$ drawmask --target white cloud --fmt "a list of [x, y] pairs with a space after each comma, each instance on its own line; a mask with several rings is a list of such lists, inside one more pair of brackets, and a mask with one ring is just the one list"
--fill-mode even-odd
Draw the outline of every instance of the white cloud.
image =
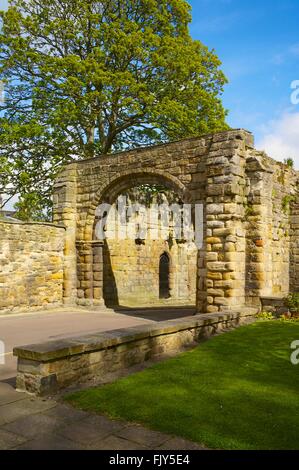
[[257, 142], [256, 147], [261, 150], [265, 150], [269, 156], [282, 162], [286, 158], [293, 158], [295, 163], [295, 168], [299, 170], [299, 112], [295, 113], [285, 112], [279, 119], [270, 121], [268, 125], [265, 128], [263, 137]]

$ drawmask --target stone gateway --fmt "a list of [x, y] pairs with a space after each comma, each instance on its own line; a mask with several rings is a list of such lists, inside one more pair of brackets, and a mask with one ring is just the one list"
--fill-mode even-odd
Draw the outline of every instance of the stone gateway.
[[[145, 287], [153, 284], [153, 277], [155, 272], [155, 297], [166, 303], [170, 293], [176, 292], [176, 301], [183, 303], [189, 299], [195, 304], [198, 313], [212, 313], [249, 307], [259, 307], [262, 297], [283, 297], [291, 291], [298, 291], [299, 248], [298, 243], [299, 226], [298, 173], [293, 168], [275, 161], [262, 152], [254, 150], [253, 135], [243, 129], [224, 132], [157, 146], [138, 149], [69, 164], [57, 179], [54, 190], [54, 224], [14, 224], [0, 220], [0, 308], [2, 312], [20, 309], [62, 305], [104, 306], [106, 296], [111, 295], [111, 279], [114, 279], [120, 293], [127, 302], [136, 297], [132, 276], [140, 274], [140, 269], [147, 274], [139, 286], [139, 292], [146, 292]], [[107, 241], [95, 237], [96, 211], [101, 203], [115, 204], [118, 196], [139, 185], [161, 185], [177, 194], [181, 201], [188, 204], [202, 204], [204, 208], [204, 245], [199, 249], [186, 250], [178, 245], [161, 244], [153, 256], [152, 247], [134, 244], [134, 259], [129, 245], [123, 249], [111, 243], [107, 258]], [[189, 267], [181, 271], [176, 268], [179, 264]], [[111, 266], [107, 266], [107, 259], [113, 260]], [[144, 264], [140, 266], [141, 253]]]
[[298, 289], [297, 275], [299, 259], [297, 232], [299, 228], [298, 183], [298, 173], [291, 168], [270, 158], [265, 153], [254, 150], [253, 135], [244, 130], [234, 130], [148, 148], [144, 148], [70, 164], [56, 182], [54, 194], [54, 222], [66, 226], [64, 293], [64, 303], [77, 302], [84, 305], [103, 305], [104, 242], [95, 238], [94, 230], [96, 209], [102, 202], [113, 204], [124, 191], [142, 184], [159, 184], [172, 190], [186, 203], [201, 203], [204, 207], [204, 246], [195, 253], [196, 301], [197, 311], [210, 313], [247, 306], [260, 306], [260, 297], [285, 296], [289, 291]]

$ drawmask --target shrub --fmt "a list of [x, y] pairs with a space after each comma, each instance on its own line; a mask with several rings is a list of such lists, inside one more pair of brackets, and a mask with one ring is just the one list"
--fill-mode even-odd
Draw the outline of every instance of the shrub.
[[284, 164], [286, 165], [290, 168], [294, 168], [294, 160], [292, 158], [288, 158], [284, 160]]
[[256, 318], [260, 320], [273, 320], [274, 318], [273, 314], [270, 312], [260, 312], [260, 313], [256, 315]]
[[297, 316], [292, 316], [291, 313], [287, 314], [288, 313], [281, 315], [279, 319], [280, 321], [285, 322], [299, 322], [299, 317]]
[[288, 308], [291, 314], [291, 316], [299, 316], [299, 293], [291, 293], [286, 297], [285, 302], [285, 304]]
[[289, 215], [291, 210], [291, 204], [296, 200], [295, 196], [291, 195], [285, 195], [282, 201], [282, 211], [287, 215]]

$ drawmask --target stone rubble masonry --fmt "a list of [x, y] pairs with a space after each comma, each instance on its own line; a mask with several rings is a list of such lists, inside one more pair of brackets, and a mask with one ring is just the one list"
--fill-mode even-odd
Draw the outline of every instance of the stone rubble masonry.
[[246, 218], [244, 224], [246, 232], [246, 267], [245, 271], [246, 289], [246, 300], [248, 305], [258, 305], [258, 299], [262, 297], [285, 297], [289, 292], [298, 290], [298, 277], [299, 273], [297, 261], [298, 245], [298, 227], [296, 223], [298, 184], [298, 173], [291, 168], [268, 157], [262, 152], [253, 151], [247, 159], [246, 176], [246, 204], [245, 208]]
[[152, 359], [162, 359], [191, 347], [203, 340], [226, 329], [241, 325], [249, 320], [257, 311], [256, 309], [248, 308], [238, 312], [226, 312], [208, 315], [200, 315], [167, 321], [154, 325], [147, 325], [117, 330], [80, 337], [48, 342], [40, 344], [15, 348], [14, 355], [18, 357], [17, 390], [40, 396], [48, 396], [68, 387], [91, 380], [102, 379], [109, 373], [129, 368]]
[[64, 251], [64, 245], [65, 227], [55, 226], [51, 224], [8, 222], [0, 220], [0, 312], [12, 312], [22, 310], [54, 307], [61, 306], [63, 302]]

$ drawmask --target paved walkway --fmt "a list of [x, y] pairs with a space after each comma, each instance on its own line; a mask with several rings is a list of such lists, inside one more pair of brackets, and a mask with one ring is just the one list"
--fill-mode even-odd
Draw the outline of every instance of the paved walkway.
[[0, 450], [12, 449], [17, 450], [204, 450], [204, 448], [185, 440], [149, 430], [139, 426], [117, 421], [110, 420], [105, 417], [77, 410], [68, 405], [62, 404], [49, 399], [36, 399], [22, 393], [18, 393], [9, 385], [2, 382], [0, 386]]
[[12, 351], [14, 347], [54, 340], [61, 338], [80, 336], [96, 332], [108, 331], [121, 328], [125, 328], [145, 324], [149, 324], [178, 317], [189, 316], [193, 310], [182, 308], [177, 309], [173, 308], [154, 308], [116, 311], [105, 309], [94, 311], [76, 308], [72, 309], [62, 309], [31, 313], [0, 315], [0, 341], [3, 341], [5, 345], [5, 364], [2, 364], [0, 359], [0, 381], [9, 379], [16, 376], [16, 358], [13, 357]]
[[120, 450], [183, 450], [202, 449], [200, 446], [182, 439], [149, 430], [139, 426], [117, 421], [110, 420], [105, 417], [77, 410], [68, 405], [48, 399], [37, 399], [22, 393], [17, 393], [14, 388], [14, 378], [16, 374], [16, 362], [12, 355], [13, 347], [66, 337], [71, 337], [94, 332], [106, 331], [190, 315], [190, 309], [167, 308], [130, 310], [115, 312], [111, 310], [91, 311], [81, 309], [63, 310], [0, 316], [0, 338], [5, 344], [5, 364], [0, 366], [0, 450], [8, 449], [57, 450], [61, 449]]

